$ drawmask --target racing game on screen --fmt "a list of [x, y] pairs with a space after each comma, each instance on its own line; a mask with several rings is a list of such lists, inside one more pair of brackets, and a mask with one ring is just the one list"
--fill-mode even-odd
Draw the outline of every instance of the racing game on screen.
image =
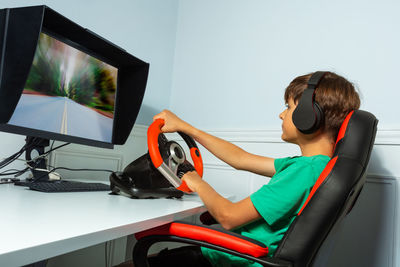
[[118, 69], [44, 33], [41, 33], [31, 68], [21, 97], [9, 124], [35, 129], [111, 143], [112, 139], [112, 133]]

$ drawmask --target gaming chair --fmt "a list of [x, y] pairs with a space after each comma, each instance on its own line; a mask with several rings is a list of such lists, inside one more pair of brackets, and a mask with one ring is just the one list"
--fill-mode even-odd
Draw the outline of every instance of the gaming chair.
[[198, 225], [182, 222], [174, 222], [135, 234], [138, 241], [133, 251], [133, 260], [136, 267], [148, 266], [147, 261], [147, 253], [150, 246], [157, 242], [169, 241], [178, 242], [207, 247], [258, 262], [263, 266], [280, 267], [298, 267], [311, 266], [315, 257], [323, 242], [335, 226], [350, 212], [358, 197], [365, 182], [366, 172], [377, 129], [378, 120], [371, 113], [360, 110], [356, 110], [349, 113], [342, 124], [337, 139], [333, 156], [319, 177], [302, 208], [284, 236], [272, 257], [268, 255], [268, 248], [260, 242], [228, 231], [216, 229], [209, 226]]

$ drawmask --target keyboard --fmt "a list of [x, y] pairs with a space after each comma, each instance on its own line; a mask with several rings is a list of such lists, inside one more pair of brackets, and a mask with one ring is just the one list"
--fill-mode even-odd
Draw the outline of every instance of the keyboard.
[[34, 182], [26, 184], [30, 189], [43, 192], [76, 192], [97, 191], [110, 191], [110, 186], [102, 183], [91, 183], [71, 181], [57, 181], [53, 182]]

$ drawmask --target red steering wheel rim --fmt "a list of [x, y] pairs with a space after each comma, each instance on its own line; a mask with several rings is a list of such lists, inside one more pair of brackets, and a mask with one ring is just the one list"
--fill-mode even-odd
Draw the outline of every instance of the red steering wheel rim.
[[[153, 164], [158, 169], [164, 162], [160, 153], [158, 145], [158, 136], [162, 133], [161, 129], [165, 123], [163, 119], [157, 119], [149, 126], [147, 134], [147, 141], [149, 152], [150, 157]], [[191, 157], [193, 161], [196, 172], [197, 172], [201, 178], [203, 174], [203, 163], [201, 155], [199, 150], [196, 144], [193, 139], [189, 136], [183, 133], [179, 132], [179, 133], [183, 138], [186, 144], [189, 146], [190, 150]], [[191, 192], [184, 181], [177, 189], [186, 192]]]

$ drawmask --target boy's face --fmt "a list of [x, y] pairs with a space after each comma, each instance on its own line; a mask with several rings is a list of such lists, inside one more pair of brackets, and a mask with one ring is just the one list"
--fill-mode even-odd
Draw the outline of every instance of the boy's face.
[[286, 103], [287, 108], [281, 113], [280, 112], [279, 118], [283, 120], [282, 125], [282, 135], [281, 137], [284, 141], [297, 144], [298, 135], [299, 133], [292, 120], [292, 115], [297, 105], [296, 105], [291, 97], [290, 99], [289, 97], [287, 105]]

